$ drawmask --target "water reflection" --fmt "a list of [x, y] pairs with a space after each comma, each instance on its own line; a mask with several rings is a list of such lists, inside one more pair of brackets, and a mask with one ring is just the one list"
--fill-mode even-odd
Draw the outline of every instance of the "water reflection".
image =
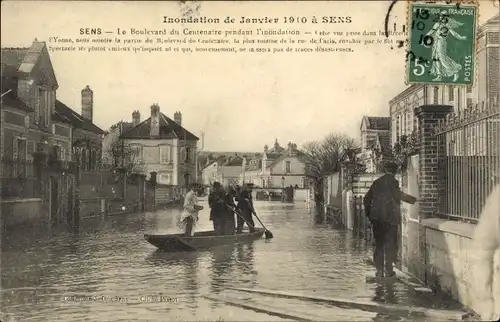
[[[256, 203], [260, 219], [273, 233], [276, 238], [197, 252], [166, 253], [157, 251], [143, 239], [143, 233], [154, 231], [165, 233], [171, 226], [175, 212], [165, 212], [115, 216], [84, 221], [76, 233], [66, 230], [36, 232], [9, 230], [2, 238], [2, 310], [15, 316], [16, 320], [48, 320], [130, 321], [141, 319], [152, 321], [175, 320], [174, 315], [185, 321], [194, 319], [217, 320], [223, 312], [237, 310], [218, 303], [218, 310], [200, 296], [209, 293], [218, 293], [223, 289], [231, 287], [263, 288], [354, 299], [392, 303], [396, 301], [408, 305], [420, 305], [423, 301], [400, 286], [376, 285], [364, 283], [366, 275], [374, 273], [372, 266], [364, 263], [371, 247], [350, 232], [334, 229], [324, 222], [324, 214], [320, 212], [319, 218], [304, 204], [286, 205], [268, 202]], [[124, 296], [163, 295], [180, 300], [176, 303], [137, 303], [133, 305], [62, 302], [60, 297], [72, 295], [97, 296]], [[212, 227], [207, 215], [200, 217], [200, 230], [207, 230]], [[238, 320], [236, 316], [228, 316], [225, 320]], [[254, 320], [270, 320], [253, 316]]]
[[240, 271], [240, 275], [241, 277], [240, 282], [244, 283], [246, 287], [251, 287], [256, 286], [257, 280], [256, 282], [257, 272], [254, 268], [254, 247], [253, 243], [248, 243], [246, 244], [240, 244], [236, 245], [236, 250], [238, 267]]
[[[200, 273], [200, 268], [199, 261], [203, 253], [193, 252], [181, 252], [171, 253], [158, 251], [154, 251], [151, 255], [146, 258], [146, 263], [156, 268], [155, 271], [159, 274], [168, 274], [167, 285], [164, 287], [171, 287], [175, 285], [175, 289], [169, 289], [170, 293], [169, 296], [173, 298], [181, 298], [183, 302], [193, 313], [197, 307], [196, 302], [200, 292], [200, 288], [198, 276]], [[164, 280], [163, 278], [159, 278], [159, 282]]]
[[211, 251], [211, 268], [210, 272], [211, 284], [211, 292], [217, 294], [226, 286], [227, 286], [227, 282], [232, 280], [233, 276], [234, 268], [236, 260], [233, 245], [228, 247], [224, 247], [216, 248]]
[[373, 298], [372, 297], [373, 301], [383, 303], [391, 304], [395, 304], [397, 303], [397, 299], [395, 295], [394, 285], [393, 284], [389, 282], [389, 283], [380, 284], [376, 286], [375, 290], [375, 294]]

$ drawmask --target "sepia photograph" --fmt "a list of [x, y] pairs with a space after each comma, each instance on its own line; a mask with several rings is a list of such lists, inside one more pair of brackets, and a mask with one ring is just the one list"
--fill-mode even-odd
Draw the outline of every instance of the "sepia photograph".
[[174, 1], [44, 1], [6, 0], [1, 2], [0, 214], [0, 321], [479, 321], [500, 321], [500, 5], [498, 0]]

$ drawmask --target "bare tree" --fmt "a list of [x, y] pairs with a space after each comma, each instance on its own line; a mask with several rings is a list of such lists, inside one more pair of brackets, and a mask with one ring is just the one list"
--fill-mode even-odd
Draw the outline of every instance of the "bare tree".
[[[340, 170], [340, 166], [341, 158], [344, 152], [353, 150], [358, 146], [355, 140], [341, 133], [331, 133], [325, 137], [322, 141], [315, 141], [309, 142], [304, 145], [302, 150], [304, 154], [305, 172], [306, 176], [311, 180], [317, 193], [319, 193], [318, 198], [322, 197], [323, 185], [323, 177], [327, 174], [336, 172]], [[322, 200], [315, 199], [317, 202], [321, 202]]]
[[340, 160], [344, 151], [356, 148], [357, 145], [355, 140], [343, 134], [335, 133], [328, 134], [321, 142], [315, 141], [309, 142], [304, 145], [303, 150], [305, 157], [305, 170], [308, 177], [314, 181], [318, 180], [326, 174], [335, 172], [339, 170]]
[[145, 165], [139, 157], [140, 151], [135, 147], [122, 140], [117, 136], [113, 138], [108, 151], [112, 159], [111, 164], [113, 168], [119, 168], [128, 173], [137, 173], [144, 174], [145, 170]]

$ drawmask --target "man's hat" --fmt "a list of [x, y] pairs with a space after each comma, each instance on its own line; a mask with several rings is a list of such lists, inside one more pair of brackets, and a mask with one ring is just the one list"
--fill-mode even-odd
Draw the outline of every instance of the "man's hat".
[[398, 164], [392, 161], [390, 161], [385, 163], [385, 167], [386, 171], [392, 173], [396, 173], [398, 169]]
[[219, 182], [214, 182], [213, 185], [214, 188], [220, 188], [221, 187], [221, 183]]
[[252, 183], [246, 183], [245, 185], [246, 187], [250, 187], [253, 188], [254, 186], [254, 184]]

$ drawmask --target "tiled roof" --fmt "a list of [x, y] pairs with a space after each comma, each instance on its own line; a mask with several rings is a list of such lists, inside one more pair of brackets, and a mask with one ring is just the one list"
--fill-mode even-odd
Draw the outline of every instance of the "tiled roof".
[[104, 134], [104, 131], [90, 121], [84, 118], [59, 100], [56, 100], [55, 109], [56, 113], [57, 113], [62, 117], [66, 119], [71, 122], [74, 127], [93, 132], [99, 134]]
[[283, 153], [278, 153], [268, 152], [266, 153], [265, 153], [267, 157], [268, 160], [275, 160], [279, 158], [282, 154]]
[[226, 161], [223, 165], [226, 166], [242, 166], [243, 162], [243, 159], [241, 157], [237, 156], [238, 157], [228, 158]]
[[368, 116], [367, 119], [368, 124], [367, 125], [367, 129], [376, 130], [390, 130], [390, 124], [391, 122], [390, 117], [374, 117]]
[[[160, 131], [159, 139], [172, 139], [177, 138], [183, 140], [199, 140], [199, 138], [184, 128], [176, 122], [168, 117], [162, 113], [160, 113], [160, 119], [159, 123]], [[123, 133], [121, 137], [127, 139], [150, 139], [151, 123], [151, 117], [150, 117], [134, 127]]]
[[15, 67], [17, 69], [19, 68], [29, 50], [29, 48], [1, 48], [1, 63]]

